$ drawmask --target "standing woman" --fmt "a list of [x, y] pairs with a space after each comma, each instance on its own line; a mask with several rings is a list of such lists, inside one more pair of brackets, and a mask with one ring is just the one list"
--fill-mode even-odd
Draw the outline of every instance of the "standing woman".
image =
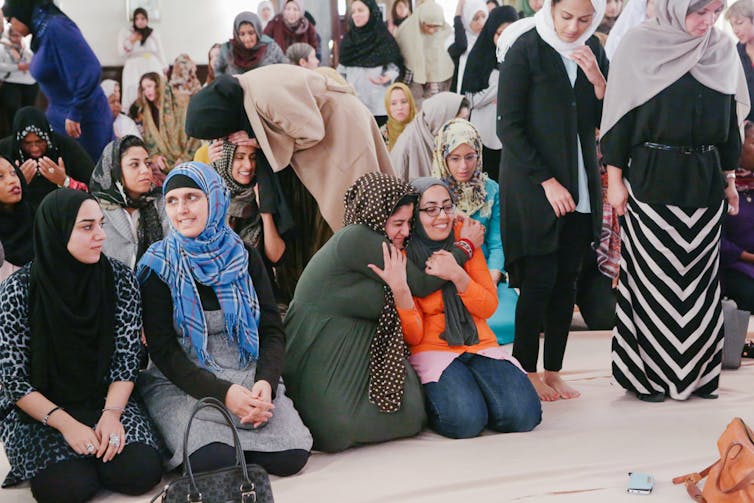
[[[725, 13], [725, 17], [730, 23], [734, 33], [740, 42], [737, 45], [737, 51], [743, 67], [749, 93], [750, 101], [754, 101], [754, 0], [738, 0], [727, 9]], [[748, 121], [754, 121], [754, 114], [751, 110], [747, 118]]]
[[500, 159], [502, 146], [496, 132], [497, 101], [499, 74], [496, 53], [496, 44], [504, 30], [511, 24], [518, 20], [518, 14], [513, 6], [501, 6], [492, 10], [474, 46], [470, 51], [460, 91], [470, 102], [470, 121], [480, 133], [483, 144], [483, 168], [490, 178], [497, 181], [499, 177]]
[[148, 152], [143, 141], [135, 136], [126, 136], [110, 143], [105, 149], [101, 158], [95, 168], [89, 185], [90, 191], [100, 202], [105, 220], [103, 227], [108, 237], [102, 249], [108, 257], [117, 259], [134, 269], [139, 260], [151, 244], [162, 239], [168, 232], [169, 226], [161, 193], [154, 185], [151, 165]]
[[[605, 8], [605, 0], [545, 0], [543, 8], [532, 18], [520, 21], [509, 28], [497, 42], [503, 49], [498, 96], [498, 132], [502, 145], [500, 182], [503, 247], [511, 286], [521, 289], [516, 311], [514, 355], [528, 373], [541, 399], [546, 401], [579, 397], [579, 393], [563, 381], [560, 374], [573, 312], [579, 266], [590, 243], [598, 239], [601, 226], [601, 187], [597, 162], [595, 130], [599, 124], [605, 88], [608, 63], [598, 39], [593, 34], [600, 22]], [[540, 332], [544, 320], [544, 376], [537, 373]]]
[[390, 13], [390, 17], [387, 23], [388, 29], [393, 36], [396, 36], [399, 27], [412, 13], [411, 1], [407, 0], [394, 0], [391, 7]]
[[7, 34], [9, 37], [0, 39], [0, 103], [8, 125], [12, 123], [15, 113], [22, 107], [34, 105], [38, 94], [38, 87], [29, 70], [33, 55], [20, 34], [9, 27]]
[[234, 75], [244, 73], [258, 67], [287, 62], [287, 58], [277, 43], [262, 32], [262, 22], [256, 14], [249, 12], [242, 12], [236, 16], [233, 25], [233, 38], [221, 45], [219, 56], [213, 63], [214, 77], [225, 74]]
[[305, 12], [303, 4], [303, 0], [286, 0], [283, 9], [282, 13], [275, 15], [268, 23], [264, 29], [264, 34], [270, 37], [276, 42], [284, 53], [290, 45], [299, 42], [306, 42], [317, 50], [318, 48], [317, 32], [314, 26], [304, 15]]
[[144, 329], [152, 362], [140, 378], [140, 392], [148, 409], [164, 438], [168, 451], [167, 468], [172, 469], [183, 463], [185, 446], [193, 468], [198, 472], [235, 465], [236, 451], [230, 443], [227, 427], [219, 417], [203, 415], [196, 418], [196, 433], [184, 447], [183, 437], [193, 408], [199, 398], [210, 396], [222, 401], [233, 415], [247, 462], [260, 464], [270, 473], [280, 476], [291, 475], [301, 470], [308, 459], [312, 439], [286, 394], [280, 377], [284, 363], [285, 334], [270, 283], [258, 252], [247, 247], [226, 223], [229, 201], [226, 188], [219, 175], [207, 165], [193, 162], [180, 165], [169, 174], [163, 188], [171, 230], [166, 238], [151, 246], [139, 263], [137, 272], [144, 301]]
[[54, 131], [64, 131], [82, 145], [92, 159], [98, 159], [106, 144], [113, 139], [112, 117], [108, 102], [100, 86], [101, 66], [93, 51], [74, 22], [49, 0], [6, 0], [3, 8], [5, 16], [10, 19], [12, 28], [23, 36], [33, 34], [31, 49], [35, 53], [30, 70], [48, 100], [47, 116]]
[[423, 100], [449, 89], [455, 66], [446, 49], [446, 40], [451, 36], [451, 27], [445, 22], [443, 8], [432, 0], [426, 0], [416, 10], [399, 28], [396, 37], [404, 58], [405, 70], [403, 81], [410, 87], [418, 107], [421, 108]]
[[101, 488], [130, 495], [144, 494], [160, 481], [161, 471], [158, 440], [146, 415], [132, 395], [140, 361], [141, 305], [138, 287], [132, 271], [125, 265], [101, 254], [101, 247], [105, 239], [99, 205], [91, 195], [69, 189], [62, 189], [45, 198], [37, 213], [33, 230], [34, 259], [0, 285], [0, 353], [3, 363], [0, 438], [12, 468], [2, 484], [7, 488], [29, 479], [34, 498], [41, 502], [81, 502], [90, 500]]
[[469, 54], [476, 42], [487, 19], [489, 13], [484, 0], [459, 0], [454, 19], [454, 38], [447, 50], [454, 63], [455, 67], [450, 89], [454, 92], [460, 93]]
[[348, 30], [341, 41], [340, 48], [338, 71], [355, 90], [358, 97], [366, 105], [381, 127], [387, 120], [387, 112], [384, 103], [385, 90], [398, 77], [402, 60], [400, 49], [383, 22], [381, 12], [375, 0], [353, 0], [350, 7], [351, 11]]
[[257, 14], [259, 17], [262, 24], [262, 28], [263, 30], [275, 14], [274, 7], [271, 1], [266, 0], [259, 3], [257, 7]]
[[163, 47], [159, 33], [148, 25], [148, 12], [143, 8], [139, 7], [134, 10], [132, 18], [133, 22], [132, 26], [123, 28], [118, 35], [118, 54], [125, 59], [122, 76], [122, 105], [127, 111], [137, 97], [139, 86], [139, 80], [143, 74], [153, 72], [162, 74], [167, 72], [168, 66]]
[[416, 117], [416, 106], [413, 97], [409, 88], [401, 82], [396, 82], [389, 87], [385, 94], [384, 100], [387, 113], [387, 122], [379, 129], [389, 152], [394, 147], [398, 139], [406, 127]]
[[668, 397], [682, 401], [693, 394], [706, 398], [717, 398], [723, 340], [723, 318], [718, 277], [721, 226], [726, 210], [732, 215], [738, 214], [738, 196], [735, 184], [735, 171], [741, 150], [739, 129], [750, 109], [745, 79], [731, 39], [713, 26], [726, 4], [720, 0], [655, 0], [655, 19], [627, 33], [616, 53], [601, 126], [601, 148], [609, 173], [608, 200], [622, 218], [622, 254], [618, 300], [618, 322], [612, 342], [613, 374], [618, 383], [642, 400], [656, 402]]

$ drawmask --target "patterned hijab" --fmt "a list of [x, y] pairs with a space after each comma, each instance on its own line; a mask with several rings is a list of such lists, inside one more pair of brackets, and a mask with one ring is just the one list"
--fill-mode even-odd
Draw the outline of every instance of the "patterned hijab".
[[29, 106], [20, 109], [14, 117], [13, 124], [13, 132], [14, 136], [13, 145], [13, 149], [14, 161], [18, 161], [21, 164], [30, 158], [21, 147], [23, 141], [29, 133], [35, 133], [39, 138], [47, 143], [47, 149], [42, 155], [56, 161], [60, 155], [57, 147], [54, 141], [54, 134], [52, 128], [47, 119], [42, 111], [34, 107]]
[[196, 162], [182, 163], [172, 170], [166, 179], [164, 187], [169, 187], [171, 179], [177, 176], [189, 177], [206, 195], [208, 200], [208, 217], [205, 229], [195, 238], [187, 238], [173, 228], [165, 239], [152, 245], [138, 264], [137, 277], [142, 284], [153, 272], [170, 288], [174, 307], [174, 320], [182, 336], [188, 338], [201, 363], [205, 368], [216, 369], [216, 365], [207, 350], [207, 326], [196, 283], [208, 286], [214, 290], [225, 318], [228, 343], [238, 346], [240, 357], [239, 368], [244, 368], [250, 359], [257, 360], [259, 352], [259, 336], [260, 305], [248, 269], [248, 252], [237, 234], [227, 225], [226, 218], [229, 202], [228, 194], [219, 175], [206, 164]]
[[197, 77], [197, 67], [195, 62], [191, 59], [189, 55], [184, 53], [179, 55], [175, 60], [173, 65], [169, 84], [176, 93], [192, 96], [203, 87]]
[[[401, 134], [407, 125], [413, 120], [417, 113], [415, 101], [409, 87], [405, 84], [401, 82], [396, 82], [387, 89], [384, 99], [388, 117], [387, 125], [388, 139], [388, 150], [392, 150]], [[402, 90], [409, 103], [409, 114], [404, 121], [399, 121], [390, 115], [390, 105], [392, 92], [396, 89]]]
[[[446, 185], [454, 200], [458, 209], [470, 216], [479, 211], [482, 217], [487, 217], [491, 214], [492, 200], [488, 201], [485, 185], [488, 176], [482, 171], [482, 142], [478, 130], [469, 122], [463, 119], [457, 118], [449, 121], [441, 128], [436, 137], [433, 163], [432, 176], [441, 180]], [[453, 176], [447, 164], [447, 158], [455, 149], [464, 144], [471, 146], [478, 156], [477, 163], [472, 176], [468, 182], [458, 182]]]
[[[254, 190], [255, 179], [248, 185], [242, 185], [235, 180], [232, 175], [232, 170], [235, 154], [238, 148], [236, 144], [224, 140], [221, 158], [213, 162], [212, 166], [219, 174], [230, 191], [231, 198], [228, 211], [229, 221], [236, 232], [248, 247], [258, 248], [263, 231], [261, 218]], [[260, 154], [262, 150], [257, 150], [256, 155]]]
[[[447, 281], [441, 289], [445, 318], [445, 329], [440, 336], [450, 347], [479, 344], [478, 332], [474, 320], [463, 303], [453, 282]], [[420, 204], [416, 204], [414, 212], [416, 223], [414, 231], [414, 238], [407, 247], [407, 256], [415, 264], [424, 264], [433, 253], [442, 250], [452, 251], [455, 238], [453, 229], [443, 241], [434, 241], [429, 237], [420, 221]], [[412, 181], [411, 185], [421, 196], [429, 189], [434, 186], [441, 186], [447, 188], [442, 180], [434, 177], [422, 177]], [[448, 192], [451, 198], [454, 199], [452, 194]]]
[[[404, 388], [406, 373], [404, 361], [407, 356], [407, 349], [403, 339], [403, 332], [396, 308], [392, 290], [385, 283], [383, 287], [385, 299], [384, 306], [378, 319], [376, 333], [370, 345], [369, 376], [369, 400], [383, 412], [396, 412], [400, 409]], [[371, 172], [362, 176], [351, 185], [345, 195], [345, 225], [361, 224], [388, 239], [385, 229], [387, 221], [395, 210], [397, 205], [404, 197], [415, 195], [413, 189], [406, 183], [392, 176], [377, 172]]]
[[372, 68], [387, 65], [392, 63], [398, 66], [402, 65], [402, 60], [400, 48], [383, 21], [381, 11], [375, 0], [361, 0], [369, 10], [369, 19], [365, 26], [356, 27], [353, 20], [349, 15], [348, 30], [341, 41], [339, 62], [346, 66]]
[[159, 196], [159, 189], [153, 186], [151, 190], [137, 199], [132, 199], [126, 190], [123, 181], [123, 175], [121, 165], [121, 159], [127, 149], [133, 147], [141, 147], [147, 150], [142, 140], [132, 135], [127, 135], [122, 138], [114, 140], [106, 146], [100, 159], [94, 169], [89, 186], [90, 193], [105, 205], [110, 204], [126, 208], [134, 208], [139, 210], [139, 227], [137, 231], [138, 242], [136, 258], [137, 262], [146, 251], [151, 244], [163, 239], [163, 232], [162, 227], [155, 203]]

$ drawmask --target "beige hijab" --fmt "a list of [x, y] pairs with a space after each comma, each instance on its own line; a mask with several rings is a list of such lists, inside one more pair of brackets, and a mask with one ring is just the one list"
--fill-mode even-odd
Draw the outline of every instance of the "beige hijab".
[[441, 92], [424, 101], [421, 112], [408, 124], [390, 152], [390, 158], [397, 177], [408, 182], [417, 178], [431, 175], [435, 145], [435, 137], [443, 125], [448, 121], [456, 117], [463, 101], [463, 96], [452, 92]]
[[608, 132], [625, 114], [648, 101], [688, 72], [703, 85], [724, 94], [735, 95], [739, 124], [742, 124], [750, 108], [747, 86], [741, 65], [732, 39], [714, 27], [703, 37], [693, 37], [685, 31], [685, 19], [691, 4], [700, 4], [699, 0], [655, 0], [655, 19], [646, 22], [626, 33], [612, 60], [604, 104], [601, 128], [602, 135]]
[[[443, 82], [452, 78], [454, 71], [454, 64], [447, 51], [445, 44], [452, 32], [451, 28], [445, 21], [442, 7], [437, 4], [432, 0], [427, 0], [414, 11], [399, 27], [396, 38], [403, 56], [406, 68], [413, 72], [413, 82], [420, 84], [431, 82]], [[438, 31], [431, 35], [424, 35], [421, 30], [421, 23], [443, 26]]]

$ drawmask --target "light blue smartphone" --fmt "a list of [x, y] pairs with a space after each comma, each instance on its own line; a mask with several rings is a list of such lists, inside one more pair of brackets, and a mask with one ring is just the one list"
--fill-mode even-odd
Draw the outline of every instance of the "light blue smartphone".
[[634, 494], [648, 495], [652, 493], [654, 482], [653, 476], [649, 474], [638, 472], [629, 473], [629, 481], [627, 489], [627, 493]]

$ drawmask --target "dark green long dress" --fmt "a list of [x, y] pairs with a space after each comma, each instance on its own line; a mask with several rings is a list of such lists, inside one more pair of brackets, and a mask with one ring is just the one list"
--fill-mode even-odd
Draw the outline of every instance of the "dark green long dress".
[[[299, 281], [285, 320], [287, 339], [284, 379], [288, 393], [313, 436], [315, 449], [328, 452], [340, 451], [359, 444], [374, 443], [416, 435], [421, 431], [426, 421], [421, 385], [411, 366], [405, 361], [407, 371], [401, 408], [395, 413], [383, 413], [368, 399], [369, 369], [369, 349], [384, 302], [383, 282], [366, 265], [371, 263], [383, 268], [382, 244], [386, 238], [363, 225], [353, 224], [338, 231], [310, 261]], [[422, 297], [440, 288], [445, 281], [425, 274], [409, 262], [407, 267], [408, 283], [414, 295]], [[462, 253], [459, 249], [456, 259], [462, 261]]]

